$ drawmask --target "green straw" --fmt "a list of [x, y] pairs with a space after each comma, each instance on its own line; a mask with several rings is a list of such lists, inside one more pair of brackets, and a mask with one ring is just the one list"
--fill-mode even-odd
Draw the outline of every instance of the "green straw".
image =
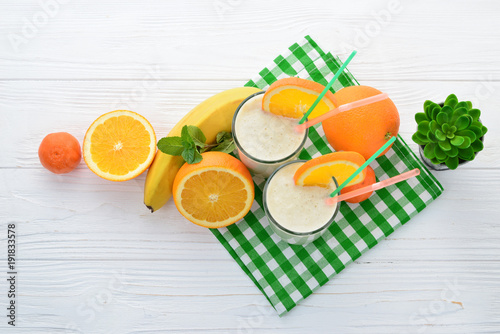
[[396, 136], [392, 136], [380, 149], [376, 152], [361, 166], [349, 177], [338, 187], [330, 194], [330, 198], [335, 196], [350, 182], [361, 172], [377, 157], [388, 147], [396, 140]]
[[335, 74], [331, 81], [329, 82], [321, 93], [301, 119], [298, 124], [303, 124], [304, 122], [316, 106], [322, 99], [338, 78], [342, 73], [354, 56], [356, 55], [357, 51], [352, 51], [352, 52], [345, 62], [344, 62], [340, 68]]

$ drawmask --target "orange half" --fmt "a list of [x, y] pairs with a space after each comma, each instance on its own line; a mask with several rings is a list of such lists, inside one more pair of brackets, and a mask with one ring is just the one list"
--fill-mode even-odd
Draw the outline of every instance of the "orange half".
[[[294, 176], [295, 185], [308, 186], [319, 186], [326, 187], [332, 180], [332, 176], [336, 178], [338, 185], [340, 185], [344, 182], [366, 161], [362, 155], [356, 152], [348, 151], [341, 151], [328, 154], [312, 159], [303, 164], [296, 172]], [[361, 173], [356, 176], [348, 185], [358, 184], [364, 180], [366, 176], [366, 168]]]
[[139, 175], [147, 169], [153, 160], [156, 150], [156, 138], [153, 127], [144, 117], [134, 112], [126, 110], [117, 110], [102, 115], [94, 121], [87, 131], [84, 139], [83, 148], [83, 156], [86, 163], [90, 170], [102, 178], [113, 181], [123, 181], [131, 179]]
[[202, 154], [203, 160], [196, 164], [184, 164], [176, 175], [173, 186], [173, 196], [176, 207], [185, 218], [198, 225], [209, 228], [217, 228], [227, 226], [236, 222], [243, 218], [251, 208], [254, 198], [254, 184], [249, 171], [242, 162], [226, 153], [218, 152], [206, 152]]
[[[278, 80], [271, 85], [264, 95], [262, 103], [262, 108], [267, 111], [280, 116], [299, 119], [303, 116], [325, 88], [326, 87], [314, 81], [293, 77]], [[307, 118], [312, 119], [321, 115], [330, 110], [335, 108], [335, 97], [329, 90]]]

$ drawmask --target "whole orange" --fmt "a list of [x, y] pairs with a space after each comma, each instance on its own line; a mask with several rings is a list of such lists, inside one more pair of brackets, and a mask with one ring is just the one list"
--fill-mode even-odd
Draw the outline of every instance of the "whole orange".
[[[323, 128], [329, 143], [336, 151], [355, 151], [361, 154], [367, 160], [393, 136], [398, 134], [400, 123], [399, 113], [395, 105], [390, 98], [343, 112], [329, 118], [322, 122]], [[376, 95], [382, 93], [378, 90], [368, 86], [352, 86], [343, 88], [334, 94], [337, 107], [341, 105]], [[385, 154], [390, 147], [383, 152], [378, 156]]]
[[[361, 182], [357, 184], [350, 186], [345, 187], [341, 190], [341, 194], [345, 194], [352, 191], [374, 184], [376, 181], [376, 179], [374, 171], [369, 165], [366, 169], [366, 175], [365, 179]], [[353, 203], [358, 203], [367, 199], [372, 195], [373, 191], [370, 191], [370, 192], [345, 200], [346, 202]]]
[[77, 138], [66, 132], [58, 132], [49, 134], [43, 139], [39, 147], [38, 153], [41, 164], [50, 171], [57, 174], [67, 173], [75, 169], [81, 160], [81, 148]]

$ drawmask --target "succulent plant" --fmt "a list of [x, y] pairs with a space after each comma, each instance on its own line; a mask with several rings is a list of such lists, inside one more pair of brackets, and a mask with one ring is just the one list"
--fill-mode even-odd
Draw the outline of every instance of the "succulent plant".
[[417, 124], [417, 130], [412, 137], [413, 141], [419, 145], [424, 146], [423, 152], [425, 157], [431, 160], [432, 164], [444, 164], [451, 169], [456, 169], [461, 161], [470, 161], [475, 158], [475, 154], [483, 149], [483, 145], [482, 138], [487, 131], [487, 129], [479, 120], [481, 113], [479, 109], [472, 108], [472, 103], [468, 101], [459, 102], [455, 95], [451, 94], [446, 99], [442, 106], [429, 100], [425, 101], [424, 106], [424, 112], [416, 113], [415, 120]]

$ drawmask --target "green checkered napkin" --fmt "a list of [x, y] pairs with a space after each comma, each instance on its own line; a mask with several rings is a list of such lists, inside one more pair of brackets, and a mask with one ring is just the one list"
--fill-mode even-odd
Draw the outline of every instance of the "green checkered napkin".
[[[390, 235], [394, 230], [408, 221], [442, 193], [443, 189], [439, 183], [417, 158], [400, 136], [386, 155], [375, 160], [371, 165], [378, 179], [385, 179], [415, 168], [421, 168], [421, 175], [417, 177], [377, 191], [367, 200], [357, 204], [341, 203], [340, 210], [336, 220], [322, 237], [307, 246], [291, 245], [284, 242], [271, 230], [262, 206], [262, 191], [265, 182], [261, 179], [256, 179], [255, 200], [251, 210], [244, 219], [226, 228], [212, 229], [213, 233], [256, 285], [264, 294], [280, 316], [289, 311], [301, 300], [307, 297], [384, 238]], [[295, 76], [315, 81], [326, 85], [340, 67], [342, 62], [336, 57], [324, 51], [307, 35], [302, 41], [291, 46], [286, 53], [277, 57], [271, 67], [264, 68], [256, 79], [250, 81], [245, 85], [265, 89], [276, 80], [284, 77]], [[303, 150], [300, 155], [300, 159], [308, 159], [332, 152], [320, 125], [310, 128], [309, 137]], [[332, 91], [334, 92], [344, 87], [359, 84], [349, 72], [345, 71], [333, 86]]]

